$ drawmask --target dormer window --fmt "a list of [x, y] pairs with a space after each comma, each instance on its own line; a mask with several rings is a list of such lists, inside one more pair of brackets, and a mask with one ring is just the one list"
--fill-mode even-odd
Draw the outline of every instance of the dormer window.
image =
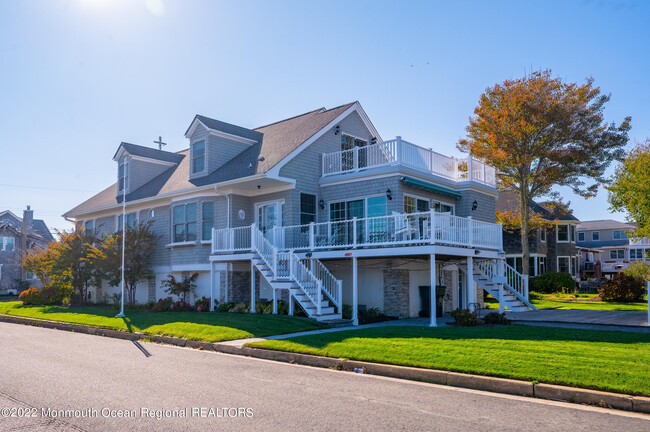
[[193, 144], [192, 165], [192, 174], [199, 173], [205, 170], [205, 141], [200, 141]]
[[128, 177], [129, 169], [128, 162], [124, 161], [119, 164], [118, 171], [118, 191], [122, 191], [128, 188]]

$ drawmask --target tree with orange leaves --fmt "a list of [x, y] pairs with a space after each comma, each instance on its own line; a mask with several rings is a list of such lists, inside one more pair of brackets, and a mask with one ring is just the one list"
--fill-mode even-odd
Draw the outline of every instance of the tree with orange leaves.
[[[550, 70], [532, 73], [517, 80], [508, 80], [487, 89], [482, 95], [467, 128], [467, 138], [459, 140], [457, 148], [483, 160], [497, 169], [499, 190], [516, 190], [520, 196], [521, 214], [522, 262], [528, 262], [530, 256], [528, 239], [531, 217], [529, 203], [537, 197], [549, 195], [555, 186], [566, 186], [585, 199], [596, 195], [599, 184], [609, 181], [605, 176], [606, 168], [615, 160], [621, 160], [625, 155], [624, 147], [627, 143], [632, 118], [626, 117], [620, 125], [605, 123], [603, 113], [604, 106], [610, 99], [610, 95], [601, 94], [600, 89], [594, 86], [592, 77], [585, 84], [567, 83], [559, 78], [553, 78]], [[524, 275], [528, 273], [528, 266], [523, 266]]]

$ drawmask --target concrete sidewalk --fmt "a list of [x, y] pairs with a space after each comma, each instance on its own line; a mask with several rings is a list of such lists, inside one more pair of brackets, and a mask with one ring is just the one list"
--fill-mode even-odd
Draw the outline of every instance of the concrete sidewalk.
[[647, 326], [648, 322], [648, 316], [647, 312], [628, 311], [611, 311], [577, 310], [543, 309], [543, 310], [520, 312], [506, 312], [507, 317], [515, 324], [548, 326], [602, 330], [627, 331], [627, 332], [650, 333], [650, 327]]
[[[263, 338], [251, 338], [220, 342], [219, 345], [228, 345], [240, 347], [247, 343], [264, 341], [265, 340], [277, 340], [310, 335], [343, 331], [358, 330], [368, 328], [395, 326], [429, 326], [430, 322], [430, 318], [410, 318], [363, 325], [331, 328], [279, 335], [276, 335]], [[446, 322], [454, 320], [448, 315], [444, 315], [436, 320], [439, 327], [444, 327]]]

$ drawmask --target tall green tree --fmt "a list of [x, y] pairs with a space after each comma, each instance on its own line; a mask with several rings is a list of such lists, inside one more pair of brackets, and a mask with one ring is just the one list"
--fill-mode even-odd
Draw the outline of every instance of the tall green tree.
[[[132, 307], [135, 303], [137, 284], [142, 281], [152, 278], [154, 274], [151, 268], [151, 259], [160, 238], [151, 230], [152, 221], [138, 223], [132, 227], [127, 227], [125, 243], [125, 293], [129, 303]], [[96, 247], [93, 254], [97, 263], [97, 269], [105, 280], [112, 286], [120, 286], [121, 280], [122, 248], [122, 231], [116, 231], [101, 238]]]
[[637, 145], [616, 169], [613, 182], [608, 188], [609, 194], [608, 198], [611, 205], [610, 209], [617, 211], [625, 211], [629, 222], [634, 222], [637, 226], [633, 233], [634, 237], [639, 238], [646, 237], [650, 238], [650, 138], [643, 143]]
[[[468, 138], [460, 140], [457, 146], [460, 150], [485, 161], [496, 168], [499, 189], [518, 191], [520, 198], [520, 214], [523, 263], [527, 263], [529, 259], [529, 241], [530, 201], [538, 197], [548, 195], [557, 186], [568, 186], [578, 195], [586, 197], [595, 196], [600, 183], [606, 182], [605, 171], [612, 161], [621, 159], [625, 156], [624, 147], [628, 140], [631, 118], [626, 117], [620, 125], [605, 123], [603, 110], [610, 97], [601, 93], [590, 77], [584, 84], [568, 83], [559, 78], [554, 78], [550, 70], [528, 74], [520, 79], [508, 80], [489, 88], [482, 94], [466, 129]], [[528, 274], [528, 265], [523, 265], [524, 274]]]

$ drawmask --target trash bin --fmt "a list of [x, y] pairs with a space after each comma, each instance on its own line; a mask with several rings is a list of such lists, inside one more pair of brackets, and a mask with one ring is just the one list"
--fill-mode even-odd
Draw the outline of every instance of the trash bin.
[[[431, 317], [430, 300], [430, 286], [419, 286], [419, 290], [422, 308], [422, 309], [419, 313], [420, 317]], [[436, 286], [436, 316], [438, 317], [442, 316], [443, 310], [443, 299], [445, 294], [446, 286]]]

